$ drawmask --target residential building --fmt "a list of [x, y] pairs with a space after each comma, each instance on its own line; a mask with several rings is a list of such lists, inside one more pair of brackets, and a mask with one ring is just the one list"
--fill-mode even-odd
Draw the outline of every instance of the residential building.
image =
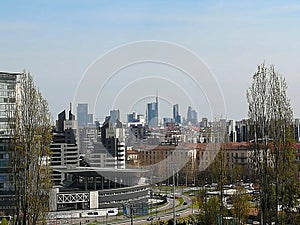
[[140, 145], [144, 144], [145, 141], [147, 136], [146, 135], [146, 128], [144, 124], [142, 123], [128, 123], [128, 127], [127, 129], [128, 131], [126, 143], [127, 143], [127, 146]]
[[126, 155], [127, 156], [126, 160], [128, 164], [135, 167], [139, 167], [140, 166], [139, 163], [140, 162], [139, 159], [139, 151], [134, 150], [131, 148], [127, 148]]
[[79, 147], [80, 145], [79, 152], [82, 154], [92, 153], [94, 150], [94, 144], [98, 141], [99, 131], [95, 124], [90, 124], [84, 127], [80, 127], [78, 128], [79, 138]]
[[167, 145], [159, 145], [154, 147], [150, 145], [141, 146], [137, 149], [133, 149], [138, 152], [139, 162], [138, 164], [143, 167], [147, 166], [151, 166], [151, 175], [153, 183], [160, 182], [170, 182], [169, 179], [172, 175], [172, 164], [176, 165], [176, 172], [178, 175], [177, 179], [179, 183], [186, 183], [186, 179], [190, 184], [194, 178], [196, 170], [196, 154], [197, 152], [196, 148], [196, 144], [189, 144], [171, 145]]
[[203, 128], [207, 128], [209, 126], [208, 119], [209, 118], [204, 118], [206, 117], [202, 118], [201, 122], [200, 123], [200, 127]]
[[10, 180], [10, 174], [11, 172], [9, 164], [11, 154], [10, 147], [11, 147], [12, 135], [11, 122], [13, 118], [16, 102], [16, 97], [18, 78], [22, 73], [4, 72], [0, 72], [0, 200], [0, 211], [8, 213], [13, 210], [13, 206], [14, 196], [12, 191], [12, 186]]
[[166, 122], [168, 123], [164, 123], [164, 127], [165, 139], [162, 143], [172, 145], [178, 146], [177, 145], [182, 142], [181, 128], [178, 123], [172, 122]]

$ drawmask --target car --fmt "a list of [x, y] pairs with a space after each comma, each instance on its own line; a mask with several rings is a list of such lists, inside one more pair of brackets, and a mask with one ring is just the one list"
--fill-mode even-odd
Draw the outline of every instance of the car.
[[187, 202], [184, 202], [183, 205], [187, 205]]
[[153, 219], [153, 217], [149, 217], [148, 216], [147, 221], [152, 221]]
[[180, 217], [180, 213], [176, 213], [176, 217]]

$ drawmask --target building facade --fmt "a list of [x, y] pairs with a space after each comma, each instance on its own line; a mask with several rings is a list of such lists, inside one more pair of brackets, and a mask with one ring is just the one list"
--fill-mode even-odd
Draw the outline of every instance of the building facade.
[[191, 108], [193, 107], [189, 106], [187, 112], [187, 123], [191, 125], [197, 126], [198, 124], [198, 118], [197, 111]]
[[148, 103], [147, 106], [147, 123], [149, 127], [153, 128], [158, 126], [158, 97], [156, 97], [156, 101], [151, 103]]
[[77, 144], [77, 120], [76, 122], [75, 117], [71, 112], [70, 108], [69, 115], [69, 119], [66, 119], [66, 115], [65, 110], [58, 115], [58, 119], [56, 123], [56, 127], [53, 129], [52, 136], [52, 142], [50, 146], [51, 154], [52, 181], [56, 185], [60, 185], [64, 182], [66, 182], [70, 179], [66, 175], [66, 174], [58, 172], [56, 169], [69, 168], [73, 168], [79, 166], [79, 148]]
[[177, 104], [173, 105], [173, 116], [174, 122], [180, 124], [181, 122], [181, 116], [179, 114], [179, 106], [180, 105]]
[[110, 110], [110, 121], [112, 124], [116, 124], [118, 120], [119, 122], [120, 120], [120, 110], [118, 109], [116, 110]]
[[0, 211], [9, 212], [13, 210], [12, 203], [14, 200], [14, 196], [12, 190], [12, 186], [10, 180], [10, 168], [9, 163], [11, 154], [10, 147], [11, 147], [12, 135], [11, 122], [13, 118], [16, 102], [16, 93], [17, 89], [18, 77], [23, 73], [0, 72], [0, 200]]
[[159, 145], [155, 147], [151, 146], [152, 145], [143, 146], [138, 149], [133, 149], [138, 152], [139, 161], [138, 164], [143, 167], [144, 166], [151, 168], [151, 172], [150, 177], [152, 177], [152, 183], [161, 182], [169, 182], [169, 179], [172, 175], [172, 166], [174, 165], [176, 168], [177, 179], [176, 179], [178, 183], [184, 184], [187, 182], [191, 183], [194, 177], [194, 173], [196, 170], [196, 155], [197, 153], [195, 144], [170, 145], [169, 144], [165, 145]]
[[78, 126], [81, 127], [87, 126], [88, 122], [88, 104], [86, 103], [80, 103], [79, 105], [78, 103], [77, 110], [77, 114]]

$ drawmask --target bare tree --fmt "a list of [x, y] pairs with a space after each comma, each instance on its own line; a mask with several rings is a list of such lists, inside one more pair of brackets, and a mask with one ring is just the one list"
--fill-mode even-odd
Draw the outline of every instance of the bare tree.
[[[280, 205], [284, 206], [289, 204], [289, 207], [282, 207], [284, 216], [291, 206], [295, 204], [294, 198], [288, 200], [283, 197], [283, 190], [291, 189], [289, 193], [292, 197], [297, 194], [296, 186], [297, 174], [286, 167], [295, 167], [293, 147], [293, 135], [292, 124], [293, 114], [290, 101], [286, 94], [287, 86], [284, 78], [274, 70], [274, 66], [266, 67], [265, 64], [261, 64], [253, 76], [253, 82], [247, 92], [247, 98], [249, 106], [248, 117], [249, 115], [250, 133], [253, 140], [253, 161], [260, 188], [260, 202], [261, 224], [270, 224], [275, 221], [276, 225], [282, 223], [279, 218], [278, 207]], [[293, 181], [287, 181], [286, 177]]]
[[24, 72], [20, 77], [17, 89], [17, 99], [14, 116], [13, 127], [13, 133], [14, 139], [12, 157], [12, 170], [14, 189], [16, 197], [16, 217], [15, 224], [32, 224], [43, 223], [48, 205], [48, 192], [51, 186], [50, 175], [49, 159], [50, 154], [51, 132], [50, 114], [48, 108], [48, 104], [34, 84], [32, 76], [28, 73]]

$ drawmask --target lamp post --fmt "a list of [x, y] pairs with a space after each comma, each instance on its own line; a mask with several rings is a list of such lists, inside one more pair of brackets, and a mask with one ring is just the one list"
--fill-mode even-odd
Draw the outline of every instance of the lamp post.
[[131, 225], [133, 225], [133, 212], [134, 214], [133, 205], [132, 203], [130, 206], [130, 211], [131, 221]]
[[[150, 210], [149, 211], [151, 216], [151, 213], [153, 205], [152, 201], [153, 199], [153, 192], [154, 191], [150, 190]], [[151, 225], [152, 225], [152, 219], [151, 221]]]
[[173, 178], [173, 217], [174, 223], [172, 224], [176, 225], [176, 218], [175, 203], [175, 165], [172, 166]]

